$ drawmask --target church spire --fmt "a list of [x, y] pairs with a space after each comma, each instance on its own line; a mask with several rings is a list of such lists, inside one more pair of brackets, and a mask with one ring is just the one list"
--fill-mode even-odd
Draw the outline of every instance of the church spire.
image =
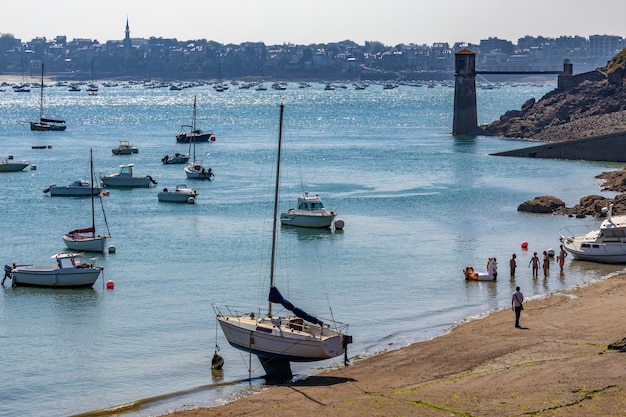
[[125, 32], [125, 36], [124, 40], [123, 45], [125, 49], [130, 49], [131, 45], [130, 32], [129, 26], [128, 17], [127, 18]]

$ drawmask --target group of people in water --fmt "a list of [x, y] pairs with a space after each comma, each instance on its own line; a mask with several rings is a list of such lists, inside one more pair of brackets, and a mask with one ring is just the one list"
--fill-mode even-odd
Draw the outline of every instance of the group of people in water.
[[[529, 262], [529, 268], [532, 267], [532, 274], [533, 278], [538, 277], [540, 265], [543, 270], [544, 278], [547, 278], [549, 273], [551, 257], [554, 257], [554, 251], [543, 251], [543, 259], [540, 259], [537, 252], [534, 252]], [[487, 266], [487, 274], [491, 279], [496, 280], [497, 276], [497, 261], [495, 257], [488, 259]], [[467, 267], [463, 270], [466, 280], [479, 280], [479, 274], [474, 271], [473, 267]], [[567, 254], [562, 245], [561, 244], [557, 259], [561, 272], [563, 268]], [[510, 276], [514, 277], [516, 272], [517, 264], [517, 257], [514, 252], [509, 262], [510, 270]]]
[[[539, 268], [541, 264], [543, 270], [544, 278], [547, 278], [548, 276], [550, 265], [550, 259], [554, 254], [547, 251], [543, 251], [543, 260], [540, 259], [537, 253], [538, 252], [534, 252], [529, 262], [529, 267], [533, 266], [532, 267], [532, 276], [537, 277], [539, 273]], [[561, 244], [559, 253], [557, 256], [558, 263], [561, 271], [563, 271], [564, 264], [567, 253]], [[514, 276], [514, 268], [512, 268], [511, 276]], [[515, 253], [513, 256], [515, 257]], [[513, 257], [512, 260], [513, 263]]]

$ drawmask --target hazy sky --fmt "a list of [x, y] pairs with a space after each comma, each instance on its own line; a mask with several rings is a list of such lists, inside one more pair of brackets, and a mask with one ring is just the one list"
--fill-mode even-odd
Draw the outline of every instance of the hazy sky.
[[45, 36], [48, 40], [63, 34], [70, 40], [76, 38], [96, 39], [100, 42], [123, 39], [127, 16], [132, 37], [147, 38], [154, 36], [182, 40], [205, 39], [223, 43], [239, 43], [249, 41], [260, 41], [270, 44], [292, 43], [299, 44], [324, 43], [350, 40], [362, 45], [365, 41], [378, 41], [390, 46], [402, 43], [431, 44], [435, 42], [447, 42], [451, 45], [457, 41], [476, 43], [491, 36], [515, 42], [524, 35], [552, 37], [566, 36], [614, 35], [626, 37], [626, 0], [528, 0], [515, 2], [504, 0], [322, 0], [311, 1], [297, 0], [113, 0], [102, 1], [66, 0], [30, 0], [26, 2], [6, 0], [0, 11], [0, 34], [9, 33], [23, 40]]

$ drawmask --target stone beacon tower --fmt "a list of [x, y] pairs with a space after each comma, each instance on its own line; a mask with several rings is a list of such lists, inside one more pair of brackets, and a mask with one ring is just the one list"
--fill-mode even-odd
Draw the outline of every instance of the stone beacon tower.
[[475, 135], [478, 129], [477, 120], [476, 87], [475, 53], [465, 48], [455, 53], [455, 88], [454, 103], [453, 126], [452, 135]]

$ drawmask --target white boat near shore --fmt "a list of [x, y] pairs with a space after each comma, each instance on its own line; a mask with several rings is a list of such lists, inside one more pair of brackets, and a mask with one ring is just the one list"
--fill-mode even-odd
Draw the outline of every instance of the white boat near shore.
[[578, 234], [572, 234], [565, 228], [566, 234], [561, 233], [560, 240], [565, 250], [572, 254], [573, 258], [579, 260], [613, 264], [626, 263], [626, 215], [612, 216], [613, 205], [610, 205], [607, 211], [607, 217], [602, 222], [599, 229], [595, 229], [586, 233]]

